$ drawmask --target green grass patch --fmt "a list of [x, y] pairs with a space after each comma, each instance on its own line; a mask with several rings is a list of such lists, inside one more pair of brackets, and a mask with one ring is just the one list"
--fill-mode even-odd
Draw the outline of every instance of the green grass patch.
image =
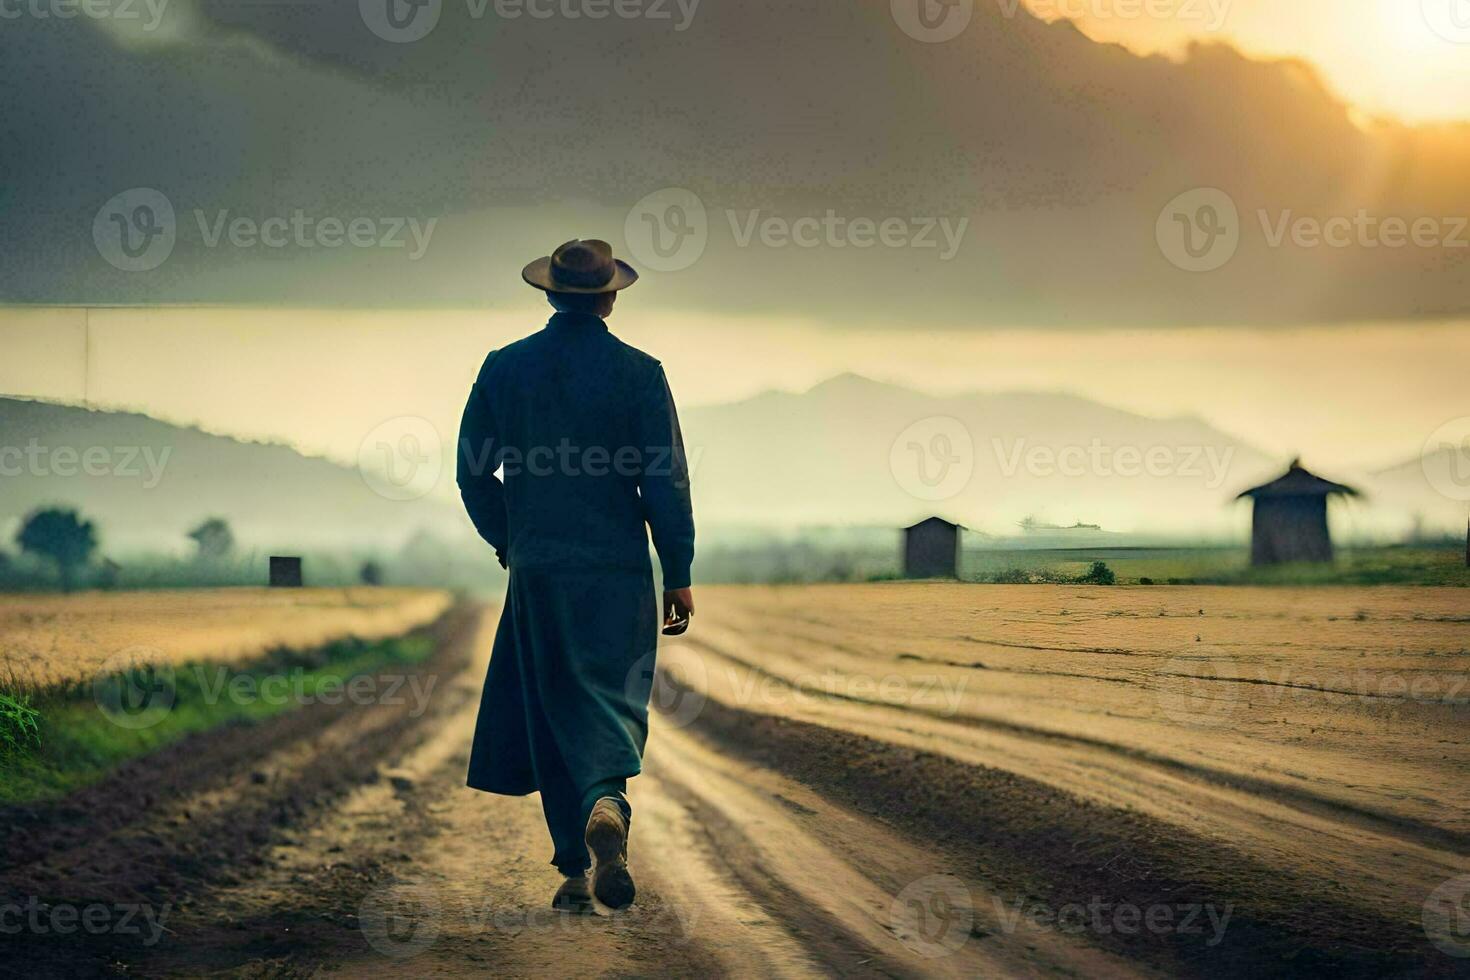
[[39, 743], [39, 712], [32, 706], [29, 694], [0, 692], [0, 752], [20, 752]]
[[1379, 546], [1340, 549], [1335, 562], [1254, 568], [1249, 564], [1249, 552], [1243, 548], [1120, 548], [1044, 550], [967, 550], [964, 555], [964, 573], [966, 580], [1004, 584], [1064, 584], [1099, 581], [1096, 563], [1104, 563], [1118, 584], [1182, 584], [1303, 586], [1312, 585], [1414, 585], [1470, 587], [1470, 575], [1462, 547]]
[[198, 663], [159, 669], [140, 667], [86, 684], [76, 684], [31, 695], [0, 691], [0, 804], [54, 799], [94, 782], [121, 763], [139, 758], [192, 734], [226, 724], [255, 724], [316, 701], [366, 703], [375, 698], [413, 698], [424, 691], [393, 674], [382, 684], [371, 679], [397, 666], [406, 668], [424, 662], [436, 649], [431, 635], [422, 630], [405, 636], [375, 641], [344, 640], [309, 651], [278, 650], [245, 667]]

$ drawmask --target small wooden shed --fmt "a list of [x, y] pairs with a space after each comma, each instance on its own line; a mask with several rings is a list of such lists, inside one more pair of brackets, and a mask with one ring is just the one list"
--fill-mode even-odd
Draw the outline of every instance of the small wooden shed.
[[959, 572], [962, 526], [934, 516], [904, 528], [903, 563], [904, 576], [908, 578], [958, 578]]
[[1253, 502], [1252, 547], [1251, 552], [1252, 564], [1257, 566], [1293, 562], [1330, 562], [1334, 556], [1327, 520], [1327, 501], [1332, 495], [1359, 496], [1357, 489], [1324, 479], [1303, 468], [1298, 458], [1281, 477], [1241, 493], [1236, 499], [1251, 498]]
[[269, 583], [271, 587], [303, 587], [302, 559], [298, 556], [269, 556]]

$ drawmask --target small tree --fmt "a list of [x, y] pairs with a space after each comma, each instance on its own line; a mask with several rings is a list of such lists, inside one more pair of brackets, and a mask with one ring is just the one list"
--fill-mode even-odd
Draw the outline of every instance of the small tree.
[[226, 521], [220, 518], [209, 518], [187, 534], [197, 545], [197, 558], [202, 561], [220, 560], [228, 556], [234, 549], [235, 541], [230, 527]]
[[34, 511], [25, 518], [15, 540], [22, 551], [37, 555], [56, 563], [62, 589], [69, 592], [74, 587], [77, 570], [87, 563], [98, 546], [94, 523], [81, 520], [76, 510], [53, 508], [44, 508]]
[[362, 583], [369, 586], [380, 586], [383, 581], [383, 569], [377, 561], [368, 560], [360, 567], [359, 576]]

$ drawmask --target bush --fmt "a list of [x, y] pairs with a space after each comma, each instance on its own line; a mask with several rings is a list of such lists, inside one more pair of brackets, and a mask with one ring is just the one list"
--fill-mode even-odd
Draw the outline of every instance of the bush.
[[1116, 582], [1115, 573], [1109, 568], [1105, 562], [1095, 561], [1088, 572], [1075, 580], [1079, 584], [1112, 585]]

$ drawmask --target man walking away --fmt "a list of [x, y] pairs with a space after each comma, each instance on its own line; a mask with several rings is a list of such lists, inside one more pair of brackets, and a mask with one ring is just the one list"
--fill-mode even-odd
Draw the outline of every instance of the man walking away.
[[625, 782], [641, 770], [660, 614], [648, 554], [648, 528], [662, 568], [664, 633], [683, 634], [694, 611], [690, 581], [694, 534], [687, 465], [675, 405], [660, 362], [614, 337], [605, 326], [618, 292], [635, 282], [638, 274], [599, 240], [573, 240], [526, 266], [522, 274], [557, 310], [544, 328], [487, 356], [465, 406], [459, 441], [458, 482], [469, 517], [511, 575], [487, 675], [469, 765], [467, 785], [487, 792], [519, 796], [539, 791], [554, 850], [552, 862], [565, 878], [552, 905], [572, 912], [591, 909], [591, 895], [613, 910], [630, 906], [636, 891], [627, 866], [627, 836], [632, 813]]

